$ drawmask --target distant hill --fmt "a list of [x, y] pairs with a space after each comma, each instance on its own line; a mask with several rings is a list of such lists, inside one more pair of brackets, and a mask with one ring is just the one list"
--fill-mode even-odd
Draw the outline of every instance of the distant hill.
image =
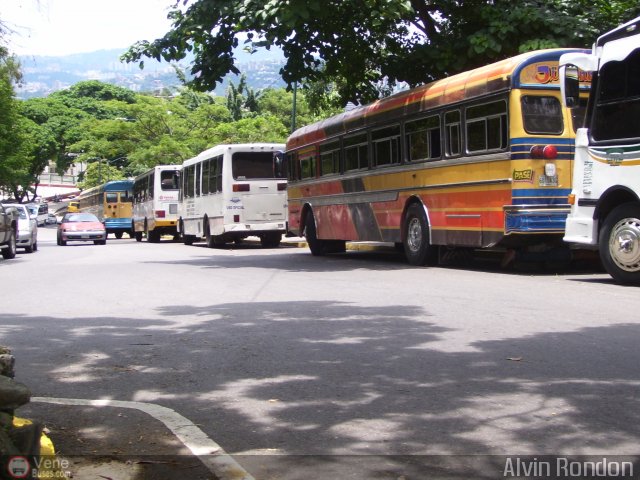
[[[155, 92], [174, 88], [180, 85], [173, 68], [171, 64], [150, 59], [144, 59], [145, 68], [141, 70], [137, 64], [120, 63], [119, 58], [126, 50], [114, 49], [58, 57], [44, 56], [28, 56], [20, 57], [24, 79], [23, 85], [16, 89], [17, 96], [22, 99], [46, 96], [55, 91], [63, 89], [83, 80], [97, 80], [128, 88], [137, 92]], [[238, 68], [247, 76], [248, 86], [257, 90], [270, 87], [277, 88], [286, 86], [278, 73], [284, 62], [284, 57], [280, 49], [261, 49], [252, 55], [239, 48], [235, 53]], [[228, 76], [222, 84], [216, 87], [215, 94], [224, 95], [230, 80], [237, 82], [236, 76]], [[189, 69], [189, 62], [186, 60], [175, 64], [187, 73]]]

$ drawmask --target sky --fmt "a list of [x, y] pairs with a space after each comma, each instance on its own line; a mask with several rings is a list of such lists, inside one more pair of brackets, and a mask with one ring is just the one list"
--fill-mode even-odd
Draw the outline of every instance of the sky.
[[153, 40], [162, 36], [170, 29], [170, 22], [166, 17], [169, 8], [176, 0], [0, 0], [0, 20], [10, 29], [14, 31], [5, 39], [10, 52], [21, 56], [34, 55], [57, 56], [94, 51], [103, 49], [126, 48], [139, 40]]

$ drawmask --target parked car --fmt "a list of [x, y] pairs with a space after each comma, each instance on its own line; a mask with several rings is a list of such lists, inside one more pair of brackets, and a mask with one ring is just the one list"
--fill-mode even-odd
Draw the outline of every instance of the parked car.
[[105, 226], [98, 219], [95, 215], [88, 213], [66, 213], [58, 226], [57, 235], [57, 245], [65, 246], [70, 241], [92, 241], [97, 245], [102, 245], [106, 244], [106, 239], [107, 235]]
[[31, 212], [31, 214], [37, 216], [37, 226], [45, 226], [48, 216], [48, 203], [32, 203], [26, 205]]
[[18, 226], [16, 242], [16, 247], [20, 248], [24, 248], [27, 253], [31, 253], [38, 250], [38, 246], [37, 242], [38, 234], [37, 217], [33, 215], [25, 205], [21, 204], [5, 204], [4, 208], [14, 208], [18, 215]]
[[16, 210], [13, 206], [7, 207], [0, 204], [0, 249], [3, 258], [8, 259], [14, 258], [16, 254], [16, 247], [18, 215]]

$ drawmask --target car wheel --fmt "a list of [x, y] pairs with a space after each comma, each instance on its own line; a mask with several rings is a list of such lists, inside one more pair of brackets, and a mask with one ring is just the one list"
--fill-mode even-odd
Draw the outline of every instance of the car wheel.
[[10, 235], [8, 247], [2, 250], [2, 254], [3, 258], [7, 259], [11, 259], [15, 258], [16, 254], [16, 235], [15, 231], [12, 230]]

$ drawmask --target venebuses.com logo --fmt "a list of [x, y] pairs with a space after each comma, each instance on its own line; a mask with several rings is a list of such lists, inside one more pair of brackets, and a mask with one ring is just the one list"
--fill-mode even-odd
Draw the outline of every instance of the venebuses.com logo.
[[[30, 459], [24, 456], [11, 456], [6, 459], [6, 471], [11, 479], [24, 479], [28, 478], [47, 479], [67, 479], [72, 477], [69, 471], [70, 464], [69, 460], [55, 457], [41, 456], [34, 457]], [[1, 471], [0, 472], [0, 478], [5, 478]]]
[[27, 478], [31, 470], [31, 467], [26, 457], [19, 456], [15, 456], [9, 458], [7, 465], [7, 470], [10, 476], [17, 479]]

